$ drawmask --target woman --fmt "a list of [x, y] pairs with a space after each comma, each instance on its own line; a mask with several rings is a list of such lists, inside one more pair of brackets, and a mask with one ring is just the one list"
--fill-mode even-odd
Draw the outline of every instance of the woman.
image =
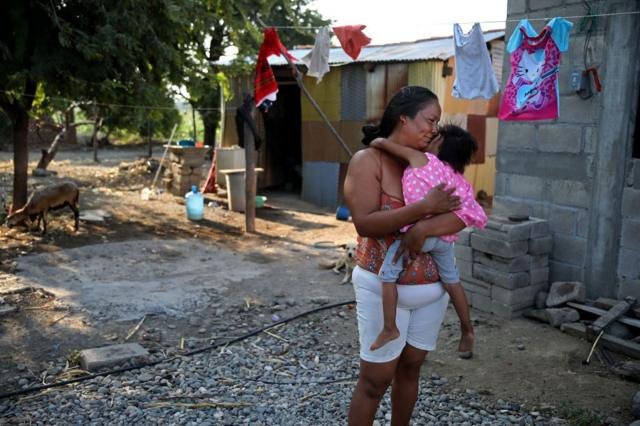
[[[433, 350], [449, 299], [440, 283], [436, 267], [430, 255], [419, 252], [426, 237], [454, 234], [465, 228], [463, 222], [451, 211], [459, 207], [459, 200], [451, 195], [452, 189], [434, 188], [423, 201], [407, 206], [403, 205], [401, 178], [406, 165], [400, 160], [373, 147], [356, 152], [350, 163], [343, 191], [358, 234], [357, 266], [352, 277], [356, 294], [360, 348], [360, 373], [349, 410], [349, 425], [371, 425], [381, 398], [392, 381], [392, 425], [408, 425], [417, 397], [420, 368], [429, 350]], [[424, 87], [408, 86], [400, 90], [390, 101], [378, 126], [365, 126], [363, 142], [366, 146], [376, 137], [383, 137], [396, 143], [422, 150], [437, 151], [442, 139], [438, 134], [437, 124], [442, 113], [436, 95]], [[388, 247], [402, 227], [411, 223], [417, 223], [403, 236], [399, 253], [409, 254], [403, 273], [398, 281], [398, 305], [396, 321], [401, 336], [373, 352], [369, 348], [382, 326], [381, 283], [377, 275]], [[452, 298], [464, 297], [464, 291], [452, 293]], [[473, 340], [473, 334], [467, 330], [467, 338]]]

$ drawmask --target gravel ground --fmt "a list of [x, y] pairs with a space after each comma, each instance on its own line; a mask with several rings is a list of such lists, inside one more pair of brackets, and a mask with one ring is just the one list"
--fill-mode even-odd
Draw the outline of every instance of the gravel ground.
[[[258, 425], [317, 425], [344, 424], [350, 398], [358, 372], [357, 342], [347, 343], [342, 339], [344, 327], [355, 328], [355, 310], [343, 307], [312, 314], [276, 327], [241, 342], [190, 356], [181, 356], [152, 367], [147, 367], [120, 374], [96, 378], [75, 384], [0, 402], [0, 423], [17, 424], [110, 424]], [[414, 424], [433, 424], [487, 425], [506, 424], [535, 425], [566, 424], [560, 419], [529, 411], [515, 401], [486, 402], [474, 389], [445, 390], [448, 380], [432, 371], [428, 363], [423, 369], [419, 399], [414, 410]], [[278, 319], [269, 307], [260, 310], [239, 308], [229, 332], [235, 335]], [[390, 402], [388, 391], [377, 413], [377, 425], [390, 424]]]

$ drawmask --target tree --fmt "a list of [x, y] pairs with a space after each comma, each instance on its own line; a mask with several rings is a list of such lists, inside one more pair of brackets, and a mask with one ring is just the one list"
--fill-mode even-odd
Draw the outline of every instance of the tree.
[[120, 0], [116, 2], [108, 0], [52, 0], [48, 2], [33, 0], [6, 0], [0, 3], [0, 106], [10, 120], [13, 132], [14, 160], [13, 209], [24, 206], [27, 196], [27, 167], [28, 159], [27, 136], [29, 117], [39, 86], [46, 93], [55, 93], [85, 102], [111, 102], [130, 92], [141, 82], [160, 83], [181, 81], [185, 64], [183, 46], [187, 44], [185, 36], [190, 25], [189, 16], [183, 13], [183, 4], [193, 2], [188, 0]]

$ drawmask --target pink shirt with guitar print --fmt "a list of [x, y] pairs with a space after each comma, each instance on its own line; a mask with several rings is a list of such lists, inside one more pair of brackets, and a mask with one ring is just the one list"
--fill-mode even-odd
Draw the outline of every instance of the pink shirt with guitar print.
[[553, 119], [558, 117], [559, 105], [558, 83], [557, 78], [562, 53], [568, 49], [569, 43], [569, 35], [573, 24], [565, 19], [561, 18], [553, 18], [538, 35], [527, 19], [519, 21], [507, 45], [507, 50], [511, 55], [511, 73], [505, 88], [499, 113], [499, 118], [503, 120], [536, 120]]

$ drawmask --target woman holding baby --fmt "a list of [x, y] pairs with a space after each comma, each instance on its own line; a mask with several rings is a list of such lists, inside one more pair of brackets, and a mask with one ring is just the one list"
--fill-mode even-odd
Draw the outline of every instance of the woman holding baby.
[[[353, 395], [348, 415], [350, 425], [372, 425], [380, 400], [391, 383], [392, 425], [408, 425], [418, 395], [419, 373], [428, 351], [435, 349], [437, 337], [451, 295], [461, 320], [462, 335], [459, 351], [472, 351], [474, 336], [462, 287], [445, 291], [431, 255], [420, 251], [426, 238], [455, 234], [464, 228], [465, 224], [453, 211], [460, 207], [460, 200], [441, 185], [433, 188], [420, 202], [404, 206], [402, 179], [407, 163], [383, 150], [369, 147], [356, 153], [350, 163], [344, 187], [344, 193], [358, 234], [357, 265], [352, 276], [356, 295], [360, 352], [360, 374]], [[437, 131], [442, 109], [435, 94], [423, 87], [409, 86], [402, 89], [389, 101], [379, 125], [365, 125], [363, 143], [368, 146], [377, 137], [408, 147], [437, 154], [442, 138]], [[396, 324], [400, 335], [377, 349], [371, 351], [371, 346], [383, 325], [381, 289], [383, 283], [377, 275], [384, 260], [388, 247], [399, 237], [401, 241], [398, 253], [405, 266], [397, 282], [397, 301]], [[416, 224], [403, 234], [399, 234], [399, 230], [409, 224]], [[458, 306], [465, 306], [461, 313]]]

